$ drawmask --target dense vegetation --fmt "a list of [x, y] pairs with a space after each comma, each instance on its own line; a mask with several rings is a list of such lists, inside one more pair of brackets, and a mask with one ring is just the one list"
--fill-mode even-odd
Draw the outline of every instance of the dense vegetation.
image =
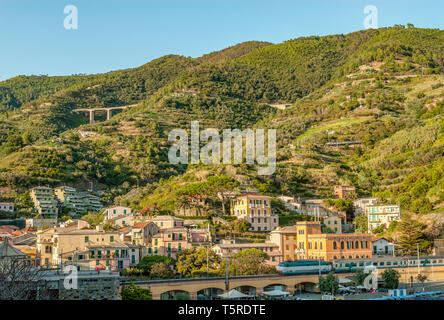
[[[27, 189], [38, 184], [56, 185], [69, 184], [83, 188], [93, 182], [96, 188], [104, 191], [102, 199], [105, 203], [119, 203], [141, 209], [149, 205], [159, 205], [161, 213], [175, 212], [186, 199], [176, 191], [191, 191], [187, 184], [204, 183], [209, 176], [224, 175], [242, 183], [236, 187], [240, 190], [256, 190], [271, 195], [288, 194], [304, 197], [333, 197], [332, 186], [339, 183], [354, 185], [360, 196], [376, 195], [388, 202], [400, 203], [405, 210], [417, 213], [440, 212], [444, 202], [443, 154], [444, 150], [443, 112], [444, 104], [444, 30], [396, 26], [392, 28], [361, 31], [345, 35], [297, 38], [277, 45], [263, 42], [247, 42], [197, 58], [170, 55], [152, 61], [138, 68], [87, 76], [81, 75], [63, 77], [21, 76], [0, 83], [0, 184], [3, 199], [16, 199], [18, 207], [30, 205], [25, 201]], [[180, 127], [189, 131], [191, 120], [199, 120], [202, 128], [276, 128], [278, 133], [278, 165], [273, 176], [258, 176], [254, 165], [211, 166], [199, 165], [171, 165], [168, 161], [168, 134], [172, 128]], [[90, 125], [85, 117], [72, 112], [74, 108], [139, 104], [105, 122], [105, 114], [96, 114], [97, 123]], [[283, 217], [283, 226], [297, 219], [281, 208], [274, 206]], [[325, 144], [353, 140], [361, 143], [333, 148]], [[350, 203], [332, 203], [333, 207], [350, 210]], [[272, 104], [292, 104], [289, 108], [282, 110], [273, 109]], [[212, 206], [221, 208], [221, 201], [212, 196]]]

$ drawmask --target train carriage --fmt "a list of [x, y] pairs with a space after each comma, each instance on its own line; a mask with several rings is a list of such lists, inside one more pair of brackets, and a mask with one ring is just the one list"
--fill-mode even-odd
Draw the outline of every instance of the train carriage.
[[333, 270], [331, 262], [312, 260], [299, 260], [297, 261], [293, 261], [281, 262], [277, 267], [277, 272], [282, 275], [310, 274], [327, 273], [331, 272]]

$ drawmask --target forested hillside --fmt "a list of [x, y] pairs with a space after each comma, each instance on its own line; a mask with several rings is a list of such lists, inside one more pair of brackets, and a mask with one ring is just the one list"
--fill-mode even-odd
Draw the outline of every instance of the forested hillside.
[[[158, 203], [166, 212], [175, 210], [176, 190], [193, 182], [205, 181], [211, 174], [224, 174], [246, 182], [247, 186], [271, 195], [286, 194], [300, 196], [331, 196], [333, 185], [340, 183], [355, 185], [360, 195], [375, 195], [391, 202], [399, 202], [405, 210], [421, 213], [441, 211], [444, 204], [444, 119], [444, 30], [396, 26], [392, 28], [361, 31], [345, 35], [297, 38], [280, 44], [250, 41], [196, 58], [169, 55], [152, 61], [140, 67], [97, 75], [56, 77], [38, 76], [14, 78], [0, 83], [0, 185], [3, 199], [21, 199], [31, 186], [68, 184], [81, 187], [93, 182], [102, 191], [105, 203], [121, 203], [137, 208]], [[258, 176], [254, 166], [240, 165], [227, 166], [173, 165], [168, 162], [168, 132], [177, 126], [189, 130], [191, 120], [199, 120], [202, 128], [276, 128], [278, 135], [278, 168], [272, 176]], [[90, 125], [85, 117], [71, 111], [79, 107], [117, 106], [135, 103], [139, 105], [105, 120], [98, 115], [98, 122]], [[336, 147], [327, 143], [357, 141], [355, 145]], [[273, 104], [291, 104], [286, 110], [274, 109]]]

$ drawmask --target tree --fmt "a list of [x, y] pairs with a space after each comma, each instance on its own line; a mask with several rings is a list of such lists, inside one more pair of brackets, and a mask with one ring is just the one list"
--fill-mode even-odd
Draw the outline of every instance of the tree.
[[44, 272], [33, 266], [27, 258], [18, 258], [0, 257], [0, 300], [26, 300], [35, 299], [42, 300], [50, 298], [50, 292], [49, 287], [44, 278]]
[[[183, 251], [177, 255], [176, 269], [178, 273], [185, 277], [192, 277], [193, 271], [199, 270], [206, 272], [207, 268], [207, 249], [202, 247], [198, 249], [194, 247]], [[212, 250], [208, 247], [208, 270], [212, 271], [219, 268], [220, 263], [220, 259], [218, 255]]]
[[123, 289], [122, 288], [121, 294], [122, 300], [152, 300], [152, 298], [151, 291], [148, 289], [144, 289], [138, 286], [137, 286], [133, 283], [132, 283], [127, 287]]
[[251, 227], [251, 223], [248, 222], [243, 219], [236, 219], [238, 220], [231, 221], [229, 224], [229, 229], [237, 233], [243, 233], [248, 231]]
[[86, 215], [83, 216], [82, 219], [88, 222], [90, 226], [94, 228], [94, 227], [98, 225], [102, 222], [104, 221], [104, 216], [102, 213], [96, 212], [91, 212]]
[[329, 234], [333, 234], [336, 232], [329, 227], [323, 224], [321, 226], [321, 232], [324, 233]]
[[150, 274], [152, 269], [154, 265], [159, 264], [163, 264], [167, 266], [168, 267], [173, 266], [175, 265], [175, 261], [173, 258], [165, 256], [154, 255], [152, 256], [146, 256], [142, 258], [142, 259], [137, 266], [137, 268], [142, 270], [144, 274]]
[[[232, 257], [228, 258], [228, 273], [231, 275], [251, 275], [264, 274], [275, 273], [276, 269], [266, 263], [268, 256], [266, 253], [258, 249], [246, 249], [235, 253]], [[220, 271], [220, 275], [224, 275], [226, 271], [226, 261], [222, 260]]]
[[355, 231], [358, 233], [366, 233], [368, 230], [368, 223], [367, 216], [365, 215], [359, 215], [354, 219], [353, 223], [355, 226]]
[[375, 234], [379, 234], [384, 232], [385, 230], [385, 226], [386, 225], [382, 224], [380, 225], [376, 228], [371, 231]]
[[188, 293], [186, 292], [178, 292], [174, 295], [173, 300], [190, 300], [190, 297]]
[[399, 229], [401, 233], [398, 243], [398, 247], [402, 255], [407, 256], [411, 256], [416, 254], [418, 244], [422, 248], [425, 246], [423, 230], [425, 227], [425, 225], [413, 220], [410, 215], [405, 215], [399, 224]]
[[195, 183], [191, 183], [183, 187], [176, 191], [176, 194], [178, 201], [177, 205], [185, 209], [189, 206], [196, 208], [198, 212], [198, 215], [201, 215], [201, 211], [202, 207], [201, 202], [202, 198], [208, 194], [208, 186], [206, 182], [197, 182]]
[[396, 270], [392, 269], [386, 269], [382, 274], [382, 278], [384, 282], [384, 286], [389, 289], [396, 289], [398, 288], [400, 275]]
[[424, 289], [424, 281], [425, 283], [428, 279], [429, 278], [425, 275], [419, 274], [417, 276], [417, 280], [422, 283], [423, 287], [423, 291]]
[[174, 277], [174, 274], [170, 267], [164, 263], [156, 263], [151, 267], [150, 276], [153, 278], [169, 279]]
[[211, 176], [207, 178], [207, 184], [212, 193], [221, 197], [222, 205], [222, 210], [224, 215], [226, 214], [225, 209], [226, 194], [227, 192], [231, 192], [236, 189], [239, 185], [238, 181], [228, 176], [222, 175], [218, 176]]
[[331, 273], [330, 273], [325, 277], [320, 276], [319, 279], [319, 288], [322, 293], [328, 293], [335, 294], [338, 292], [339, 286], [339, 281], [337, 277]]
[[362, 269], [357, 269], [355, 275], [353, 277], [357, 284], [359, 285], [363, 285], [364, 283], [365, 278], [369, 275], [369, 273], [365, 273]]

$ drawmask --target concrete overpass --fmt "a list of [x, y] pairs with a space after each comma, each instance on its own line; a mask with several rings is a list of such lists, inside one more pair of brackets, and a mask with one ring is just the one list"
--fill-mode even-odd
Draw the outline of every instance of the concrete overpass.
[[[226, 291], [226, 279], [223, 277], [215, 277], [213, 278], [173, 279], [163, 280], [139, 281], [133, 281], [138, 286], [151, 290], [152, 296], [154, 300], [172, 298], [176, 292], [187, 292], [192, 300], [197, 299], [197, 294], [203, 294], [215, 296]], [[244, 293], [258, 295], [262, 293], [266, 287], [279, 286], [289, 292], [298, 292], [301, 285], [301, 291], [312, 292], [318, 292], [317, 286], [319, 275], [315, 274], [301, 275], [281, 276], [275, 274], [271, 275], [230, 277], [229, 280], [228, 290], [235, 288]], [[346, 278], [354, 274], [337, 274], [338, 278]], [[129, 284], [131, 282], [123, 282], [122, 287]]]
[[133, 107], [139, 105], [137, 104], [134, 104], [130, 105], [113, 107], [109, 107], [91, 108], [84, 108], [74, 109], [73, 111], [77, 113], [89, 113], [90, 123], [91, 124], [95, 123], [94, 122], [94, 113], [97, 111], [106, 111], [107, 116], [107, 120], [109, 120], [112, 116], [112, 111], [115, 110], [122, 110]]

